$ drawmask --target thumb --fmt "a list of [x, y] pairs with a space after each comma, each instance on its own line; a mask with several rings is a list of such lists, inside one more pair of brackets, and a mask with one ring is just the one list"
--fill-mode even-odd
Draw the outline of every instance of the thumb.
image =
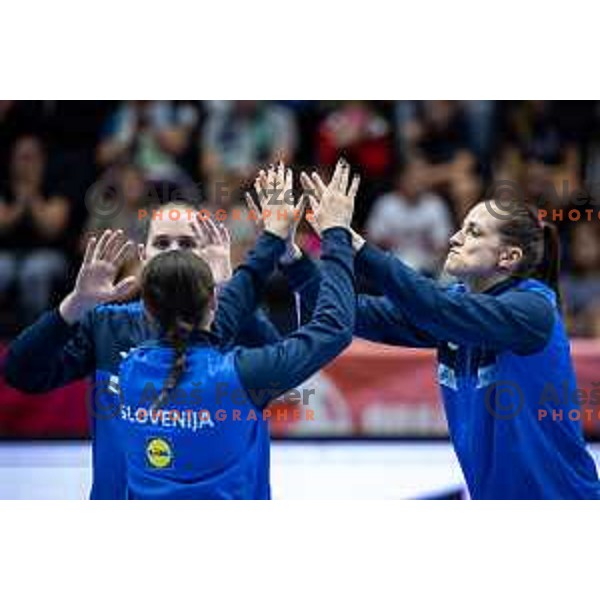
[[113, 298], [118, 298], [123, 297], [129, 294], [135, 290], [137, 285], [137, 278], [134, 276], [129, 276], [124, 279], [117, 284], [113, 289], [113, 293], [112, 294]]

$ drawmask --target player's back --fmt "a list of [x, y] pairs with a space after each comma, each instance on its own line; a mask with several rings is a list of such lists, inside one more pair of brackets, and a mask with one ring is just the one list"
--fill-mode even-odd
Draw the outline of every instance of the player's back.
[[128, 476], [128, 497], [136, 499], [266, 499], [270, 498], [269, 479], [269, 430], [261, 410], [253, 405], [239, 380], [233, 352], [223, 352], [213, 345], [210, 334], [201, 334], [187, 350], [185, 372], [165, 403], [156, 409], [151, 408], [169, 375], [174, 359], [174, 349], [159, 343], [146, 344], [130, 353], [121, 365], [120, 374], [121, 393], [120, 436], [126, 456]]

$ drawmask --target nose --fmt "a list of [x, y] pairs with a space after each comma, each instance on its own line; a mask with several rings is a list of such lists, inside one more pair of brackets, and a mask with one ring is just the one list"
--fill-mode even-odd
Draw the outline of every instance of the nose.
[[450, 249], [452, 249], [456, 247], [461, 245], [463, 241], [462, 230], [458, 230], [450, 239]]

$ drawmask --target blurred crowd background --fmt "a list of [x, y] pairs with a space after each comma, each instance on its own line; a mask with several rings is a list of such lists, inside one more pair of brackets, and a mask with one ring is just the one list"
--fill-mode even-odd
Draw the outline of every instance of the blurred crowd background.
[[[202, 207], [245, 210], [242, 191], [250, 189], [258, 169], [280, 159], [300, 170], [317, 168], [327, 174], [339, 156], [343, 154], [363, 177], [354, 224], [371, 242], [392, 252], [423, 273], [436, 277], [446, 254], [448, 239], [470, 206], [501, 181], [512, 181], [512, 191], [549, 210], [564, 210], [555, 220], [563, 241], [563, 291], [570, 334], [582, 337], [600, 337], [600, 199], [593, 194], [600, 185], [600, 101], [0, 101], [0, 339], [8, 339], [58, 300], [74, 282], [87, 234], [109, 227], [121, 227], [135, 240], [142, 241], [138, 210], [184, 192]], [[293, 328], [293, 298], [283, 277], [272, 278], [265, 303], [282, 331]], [[229, 220], [235, 264], [242, 260], [258, 234], [251, 219]], [[310, 255], [319, 255], [319, 240], [305, 223], [299, 233], [301, 247]], [[117, 194], [124, 202], [117, 213], [89, 210], [90, 206], [108, 206]], [[134, 258], [125, 266], [122, 276], [139, 268]], [[583, 218], [568, 218], [569, 209], [576, 207]]]

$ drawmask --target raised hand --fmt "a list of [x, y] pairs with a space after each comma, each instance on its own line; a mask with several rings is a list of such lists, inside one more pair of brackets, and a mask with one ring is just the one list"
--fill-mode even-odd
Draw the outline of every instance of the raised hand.
[[258, 207], [250, 195], [246, 193], [246, 199], [250, 211], [254, 213], [265, 230], [292, 243], [295, 236], [295, 232], [299, 224], [304, 203], [300, 203], [296, 206], [293, 199], [293, 174], [291, 169], [286, 169], [281, 161], [277, 167], [271, 166], [267, 172], [261, 170], [255, 181], [254, 187], [260, 206]]
[[216, 224], [210, 219], [204, 219], [198, 218], [190, 224], [194, 233], [199, 241], [199, 253], [208, 264], [212, 271], [215, 284], [219, 285], [224, 283], [232, 277], [231, 253], [231, 240], [229, 232], [223, 223]]
[[115, 284], [115, 279], [120, 268], [134, 247], [132, 242], [124, 238], [123, 231], [105, 230], [99, 240], [92, 236], [87, 245], [83, 261], [79, 271], [73, 291], [64, 299], [60, 306], [59, 310], [63, 318], [69, 323], [73, 323], [81, 319], [84, 314], [99, 304], [118, 300], [128, 295], [134, 290], [137, 283], [136, 277], [130, 276]]
[[333, 227], [343, 227], [351, 230], [351, 224], [354, 208], [354, 203], [360, 180], [359, 175], [354, 175], [350, 186], [350, 165], [343, 159], [339, 159], [329, 185], [325, 185], [319, 175], [315, 171], [310, 178], [306, 173], [301, 173], [301, 181], [305, 194], [308, 198], [313, 213], [313, 217], [310, 221], [316, 232], [320, 235], [325, 229]]

